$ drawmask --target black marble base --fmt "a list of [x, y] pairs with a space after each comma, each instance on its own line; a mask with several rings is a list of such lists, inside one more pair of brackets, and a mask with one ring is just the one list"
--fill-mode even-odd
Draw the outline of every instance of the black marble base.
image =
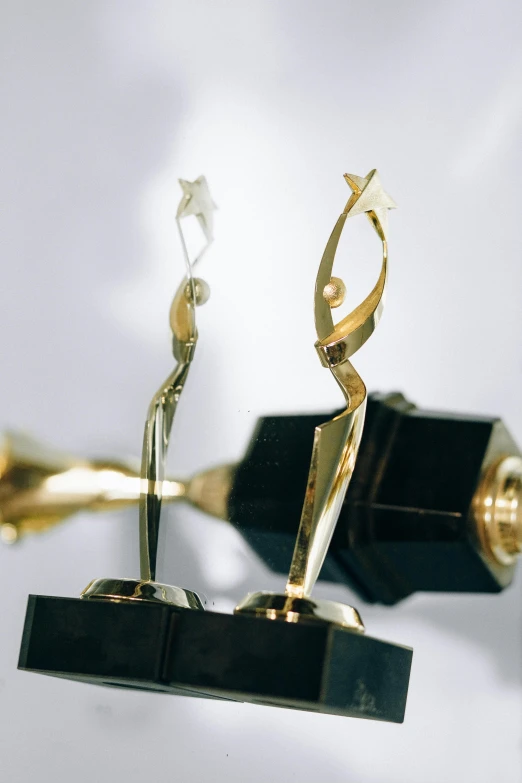
[[331, 625], [280, 622], [253, 617], [180, 609], [169, 605], [132, 604], [30, 595], [28, 604], [19, 662], [20, 669], [94, 684], [255, 703], [399, 723], [403, 722], [413, 650]]

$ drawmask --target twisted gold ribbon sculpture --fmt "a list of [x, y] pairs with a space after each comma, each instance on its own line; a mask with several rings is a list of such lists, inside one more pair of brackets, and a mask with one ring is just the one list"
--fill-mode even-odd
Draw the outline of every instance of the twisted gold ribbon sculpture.
[[[201, 176], [193, 182], [180, 180], [183, 196], [178, 208], [176, 218], [186, 265], [186, 274], [174, 297], [170, 313], [170, 322], [173, 335], [173, 351], [177, 365], [150, 402], [145, 426], [142, 455], [140, 505], [139, 513], [140, 533], [140, 579], [96, 579], [82, 593], [82, 598], [157, 601], [170, 603], [188, 608], [202, 609], [200, 598], [190, 590], [156, 583], [159, 532], [167, 453], [172, 425], [178, 402], [186, 381], [198, 339], [195, 314], [195, 307], [208, 301], [209, 289], [205, 282], [193, 276], [193, 270], [213, 240], [213, 204], [205, 177]], [[180, 219], [190, 215], [196, 216], [206, 238], [206, 245], [191, 263]]]
[[[178, 228], [186, 265], [186, 276], [182, 281], [174, 297], [170, 313], [170, 323], [173, 335], [173, 352], [178, 364], [151, 400], [145, 426], [142, 456], [140, 505], [139, 509], [140, 529], [140, 567], [142, 580], [155, 580], [163, 486], [165, 478], [166, 459], [173, 420], [179, 399], [184, 387], [193, 358], [198, 338], [194, 308], [208, 301], [209, 289], [205, 282], [194, 277], [193, 271], [213, 240], [212, 212], [214, 208], [205, 177], [199, 177], [194, 183], [180, 180], [184, 194], [177, 211], [176, 221]], [[181, 218], [195, 214], [206, 237], [206, 245], [191, 263], [181, 224]]]
[[[366, 387], [349, 359], [371, 336], [382, 314], [387, 276], [387, 213], [395, 204], [383, 189], [377, 171], [373, 169], [365, 178], [347, 174], [345, 178], [353, 193], [337, 222], [325, 248], [316, 280], [314, 309], [317, 339], [315, 346], [322, 364], [330, 369], [346, 400], [347, 409], [335, 418], [316, 428], [309, 474], [302, 514], [285, 593], [252, 593], [236, 608], [236, 612], [252, 613], [274, 619], [280, 618], [292, 621], [314, 618], [336, 622], [359, 631], [365, 630], [356, 609], [335, 602], [311, 600], [310, 596], [325, 558], [354, 468], [363, 428], [366, 405]], [[382, 268], [375, 287], [362, 303], [337, 324], [333, 323], [332, 308], [341, 305], [344, 298], [344, 283], [332, 275], [337, 246], [347, 218], [364, 213], [369, 218], [382, 242]]]

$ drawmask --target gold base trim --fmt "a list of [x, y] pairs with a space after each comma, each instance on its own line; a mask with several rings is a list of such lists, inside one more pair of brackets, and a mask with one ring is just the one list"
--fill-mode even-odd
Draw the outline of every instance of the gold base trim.
[[134, 602], [162, 603], [177, 606], [181, 608], [197, 610], [204, 610], [204, 606], [198, 594], [184, 588], [162, 584], [157, 582], [128, 579], [98, 578], [92, 581], [82, 592], [80, 598], [90, 600], [102, 600]]
[[317, 599], [292, 597], [282, 594], [267, 592], [249, 593], [234, 610], [234, 614], [249, 614], [272, 620], [280, 620], [293, 623], [302, 622], [312, 622], [333, 623], [359, 633], [364, 633], [365, 629], [362, 619], [356, 609], [348, 605], [333, 601]]
[[513, 566], [522, 552], [522, 457], [517, 455], [507, 455], [498, 459], [487, 471], [480, 484], [473, 501], [475, 522], [483, 551], [491, 556], [502, 566]]

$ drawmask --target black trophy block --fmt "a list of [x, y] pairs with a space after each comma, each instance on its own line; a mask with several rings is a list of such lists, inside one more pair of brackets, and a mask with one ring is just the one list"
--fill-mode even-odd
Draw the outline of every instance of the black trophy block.
[[277, 706], [331, 714], [401, 723], [404, 717], [412, 656], [412, 649], [354, 632], [331, 623], [311, 622], [291, 623], [250, 616], [182, 609], [173, 605], [29, 596], [19, 662], [19, 669], [93, 684]]
[[[512, 582], [516, 565], [502, 565], [486, 554], [477, 533], [473, 506], [486, 468], [503, 455], [518, 455], [520, 451], [500, 419], [419, 410], [399, 393], [381, 394], [369, 394], [365, 426], [354, 472], [319, 579], [346, 585], [366, 601], [392, 605], [418, 591], [488, 593], [500, 591]], [[228, 518], [268, 567], [279, 573], [287, 573], [292, 556], [305, 491], [315, 427], [333, 417], [331, 412], [309, 415], [268, 416], [259, 420], [247, 454], [236, 470], [228, 505]]]

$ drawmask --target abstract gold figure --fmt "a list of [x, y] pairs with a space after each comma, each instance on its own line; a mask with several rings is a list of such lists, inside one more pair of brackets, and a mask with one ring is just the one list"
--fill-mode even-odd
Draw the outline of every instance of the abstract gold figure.
[[[82, 597], [89, 599], [106, 599], [160, 601], [193, 608], [203, 608], [197, 594], [184, 589], [156, 583], [156, 574], [161, 510], [165, 481], [165, 468], [171, 430], [178, 402], [184, 387], [194, 355], [198, 337], [195, 313], [196, 306], [208, 300], [208, 287], [205, 282], [194, 277], [193, 270], [212, 241], [212, 213], [215, 208], [204, 176], [192, 182], [180, 180], [183, 196], [177, 211], [176, 219], [186, 264], [186, 273], [174, 297], [170, 313], [170, 323], [173, 335], [173, 352], [178, 364], [151, 400], [146, 420], [143, 443], [139, 513], [140, 547], [140, 580], [126, 579], [96, 579], [82, 592]], [[202, 250], [191, 262], [180, 221], [191, 214], [197, 218], [207, 241]]]
[[[325, 601], [311, 601], [310, 596], [325, 558], [354, 468], [362, 433], [366, 406], [366, 387], [349, 360], [372, 334], [382, 314], [387, 276], [387, 212], [396, 205], [383, 189], [377, 171], [373, 169], [365, 178], [346, 173], [345, 178], [353, 192], [330, 236], [321, 261], [316, 281], [314, 306], [317, 337], [315, 347], [323, 365], [331, 371], [345, 398], [347, 407], [340, 415], [316, 428], [309, 474], [299, 529], [284, 595], [265, 593], [250, 594], [235, 611], [258, 614], [274, 619], [279, 617], [293, 621], [313, 617], [338, 622], [359, 631], [364, 629], [358, 613], [350, 607]], [[333, 322], [332, 307], [337, 306], [337, 297], [332, 301], [332, 282], [337, 290], [343, 288], [342, 281], [332, 277], [333, 265], [341, 233], [348, 218], [363, 213], [367, 215], [382, 243], [382, 268], [376, 285], [363, 302], [337, 324]]]

